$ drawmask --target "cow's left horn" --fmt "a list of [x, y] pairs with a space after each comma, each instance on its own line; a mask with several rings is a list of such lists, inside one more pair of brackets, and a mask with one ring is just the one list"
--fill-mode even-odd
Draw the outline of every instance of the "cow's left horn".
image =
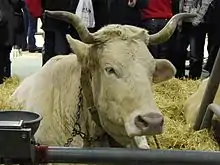
[[50, 11], [46, 10], [45, 13], [48, 16], [57, 19], [62, 20], [71, 24], [74, 26], [79, 35], [79, 36], [84, 43], [90, 44], [94, 43], [95, 40], [92, 33], [90, 33], [84, 24], [78, 16], [72, 13], [65, 11]]
[[178, 14], [177, 14], [171, 18], [164, 28], [157, 33], [155, 34], [150, 35], [149, 40], [149, 44], [152, 45], [159, 44], [167, 41], [173, 34], [178, 24], [178, 22], [184, 19], [187, 19], [192, 18], [197, 16], [196, 14], [184, 13], [180, 13]]

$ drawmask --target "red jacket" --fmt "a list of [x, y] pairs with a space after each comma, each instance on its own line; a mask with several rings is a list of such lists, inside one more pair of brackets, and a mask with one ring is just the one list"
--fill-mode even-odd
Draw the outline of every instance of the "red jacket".
[[172, 13], [172, 9], [171, 0], [149, 0], [148, 4], [145, 9], [142, 9], [141, 14], [142, 12], [142, 17], [143, 21], [145, 19], [167, 19], [171, 18], [173, 14]]
[[42, 16], [43, 11], [42, 7], [42, 3], [41, 0], [25, 0], [27, 7], [29, 11], [32, 16], [38, 18]]

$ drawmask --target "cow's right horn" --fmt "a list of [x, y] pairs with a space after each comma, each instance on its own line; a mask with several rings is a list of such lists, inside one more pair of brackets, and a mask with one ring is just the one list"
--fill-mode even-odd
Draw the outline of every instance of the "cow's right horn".
[[45, 13], [48, 16], [57, 19], [62, 20], [71, 24], [74, 26], [79, 35], [79, 36], [84, 43], [91, 44], [95, 42], [95, 40], [93, 36], [88, 30], [84, 24], [78, 16], [72, 13], [65, 11], [50, 11], [46, 10]]
[[150, 35], [149, 40], [149, 44], [152, 45], [163, 43], [167, 41], [173, 34], [178, 24], [178, 22], [184, 19], [186, 19], [193, 18], [197, 16], [196, 14], [184, 13], [179, 13], [172, 17], [166, 25], [162, 30], [155, 34]]

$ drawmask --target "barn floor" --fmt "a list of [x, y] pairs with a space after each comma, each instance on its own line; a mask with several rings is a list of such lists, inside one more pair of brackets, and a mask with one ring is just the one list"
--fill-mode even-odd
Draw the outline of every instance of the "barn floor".
[[[42, 63], [42, 57], [41, 53], [30, 53], [27, 51], [19, 53], [17, 50], [13, 49], [11, 53], [12, 69], [12, 75], [16, 75], [20, 77], [22, 79], [32, 74], [38, 70], [41, 67]], [[35, 36], [36, 40], [36, 45], [40, 47], [42, 47], [44, 42], [43, 37], [44, 36], [38, 35]], [[41, 23], [39, 19], [38, 24], [38, 32], [44, 32], [39, 28], [41, 27]]]
[[[30, 53], [26, 51], [27, 52], [21, 52], [21, 54], [18, 53], [16, 49], [15, 51], [14, 48], [11, 53], [12, 69], [12, 75], [16, 75], [18, 76], [22, 79], [32, 74], [38, 70], [41, 66], [42, 60], [42, 55], [39, 53]], [[42, 47], [44, 42], [43, 40], [43, 36], [40, 35], [36, 35], [36, 45], [40, 47]], [[204, 48], [204, 54], [206, 60], [208, 56], [208, 53], [206, 49], [207, 45], [207, 41]], [[41, 28], [40, 30], [41, 24], [41, 23], [39, 19], [38, 28], [38, 32], [42, 32]], [[206, 74], [208, 73], [203, 72], [202, 77], [206, 77]], [[188, 61], [187, 60], [186, 65], [188, 65]], [[186, 72], [188, 72], [187, 70]]]

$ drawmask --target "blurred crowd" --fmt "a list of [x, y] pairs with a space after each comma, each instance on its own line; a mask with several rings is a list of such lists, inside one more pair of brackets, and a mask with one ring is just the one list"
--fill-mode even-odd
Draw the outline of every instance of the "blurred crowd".
[[[178, 13], [194, 13], [198, 15], [193, 19], [179, 23], [173, 36], [165, 43], [159, 45], [149, 46], [149, 50], [155, 58], [164, 58], [169, 60], [173, 63], [177, 70], [176, 77], [180, 78], [187, 77], [194, 79], [199, 79], [203, 70], [210, 74], [220, 45], [220, 0], [92, 0], [92, 4], [94, 12], [95, 23], [95, 27], [89, 28], [90, 32], [95, 32], [105, 25], [112, 24], [128, 24], [146, 29], [151, 34], [157, 33], [165, 26], [172, 16]], [[66, 34], [70, 34], [73, 38], [80, 39], [74, 28], [67, 23], [43, 15], [45, 10], [60, 10], [75, 13], [80, 0], [0, 0], [0, 83], [3, 83], [3, 78], [11, 77], [11, 68], [10, 53], [13, 47], [34, 53], [35, 52], [42, 53], [42, 66], [52, 57], [61, 54], [70, 54], [70, 48], [66, 39]], [[44, 32], [44, 44], [42, 48], [36, 46], [36, 42], [35, 35], [37, 31], [37, 24], [39, 18], [42, 22], [42, 28]], [[204, 49], [206, 37], [208, 40], [208, 47], [207, 45], [208, 57], [207, 61], [204, 65]], [[185, 64], [187, 59], [191, 63], [187, 69]], [[189, 73], [187, 76], [184, 70], [189, 69]], [[190, 51], [187, 50], [190, 46]]]

